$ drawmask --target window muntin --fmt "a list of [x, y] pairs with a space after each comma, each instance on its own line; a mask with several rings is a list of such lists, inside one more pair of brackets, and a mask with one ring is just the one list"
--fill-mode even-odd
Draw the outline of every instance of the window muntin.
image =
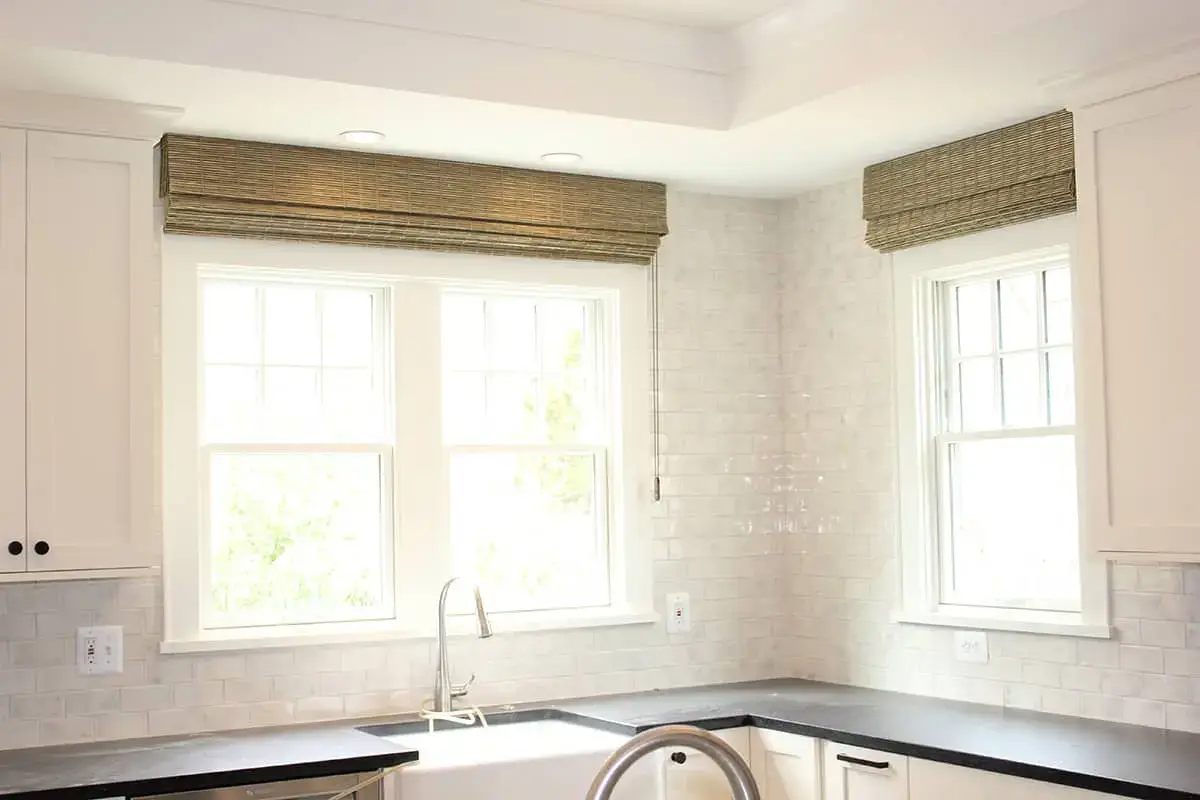
[[943, 351], [936, 377], [940, 390], [929, 393], [934, 423], [936, 517], [938, 524], [939, 603], [950, 605], [1079, 612], [1080, 608], [1080, 571], [1074, 441], [1074, 389], [1071, 341], [1069, 266], [1063, 260], [1034, 266], [1010, 266], [998, 271], [934, 283], [934, 319], [925, 322]]
[[209, 629], [374, 620], [394, 617], [392, 517], [390, 495], [392, 444], [387, 403], [386, 291], [379, 287], [241, 279], [215, 274], [200, 277], [200, 466], [203, 501], [199, 552], [201, 567], [201, 626]]
[[603, 342], [603, 304], [591, 298], [447, 291], [442, 300], [443, 416], [448, 450], [453, 561], [457, 572], [476, 576], [488, 590], [489, 605], [503, 612], [603, 606], [610, 602], [608, 480], [611, 422], [606, 405]]
[[[485, 592], [497, 630], [534, 630], [654, 622], [648, 497], [649, 377], [646, 271], [632, 266], [475, 257], [342, 246], [164, 236], [163, 279], [164, 652], [189, 652], [428, 635], [434, 620], [429, 605], [448, 576], [470, 571], [455, 561], [451, 533], [451, 450], [484, 454], [489, 446], [536, 453], [554, 447], [556, 459], [587, 452], [589, 468], [601, 476], [591, 493], [577, 493], [573, 509], [595, 503], [603, 545], [608, 560], [595, 560], [608, 574], [598, 581], [608, 600], [596, 592], [574, 606], [504, 613], [496, 607], [502, 591]], [[373, 375], [380, 375], [378, 401], [384, 409], [382, 423], [346, 432], [328, 427], [306, 426], [303, 438], [242, 423], [257, 435], [224, 433], [211, 443], [223, 452], [383, 453], [382, 503], [391, 520], [390, 554], [377, 559], [394, 600], [389, 614], [364, 620], [295, 622], [276, 614], [242, 615], [234, 627], [212, 617], [207, 571], [209, 494], [202, 466], [210, 458], [206, 427], [203, 285], [205, 281], [374, 290], [379, 304], [372, 304], [378, 347]], [[587, 304], [596, 314], [585, 322], [594, 337], [595, 410], [576, 443], [540, 442], [535, 438], [445, 437], [444, 363], [440, 337], [443, 296], [452, 294], [541, 301], [555, 299]], [[261, 358], [224, 356], [213, 365], [259, 367]], [[248, 391], [259, 419], [257, 382]], [[452, 619], [451, 629], [469, 630], [468, 620]], [[257, 319], [243, 325], [257, 338]], [[313, 367], [312, 361], [274, 365]], [[452, 603], [470, 594], [455, 590]], [[340, 360], [330, 367], [359, 367]]]

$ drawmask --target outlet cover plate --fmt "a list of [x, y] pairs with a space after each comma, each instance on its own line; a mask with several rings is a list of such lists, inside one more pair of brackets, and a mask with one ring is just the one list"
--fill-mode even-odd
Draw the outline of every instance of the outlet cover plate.
[[79, 628], [77, 632], [77, 664], [79, 675], [95, 675], [118, 674], [123, 672], [123, 626], [96, 626], [92, 627]]
[[989, 659], [987, 635], [984, 631], [955, 631], [954, 638], [955, 657], [958, 661], [974, 663], [987, 663]]
[[685, 633], [690, 631], [690, 599], [688, 593], [671, 593], [666, 596], [667, 614], [666, 628], [668, 633]]

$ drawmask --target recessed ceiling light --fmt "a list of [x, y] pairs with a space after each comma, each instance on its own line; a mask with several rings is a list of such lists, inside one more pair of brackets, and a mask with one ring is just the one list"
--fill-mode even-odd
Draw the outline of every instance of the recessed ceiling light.
[[572, 164], [580, 161], [584, 158], [580, 154], [571, 152], [552, 152], [541, 155], [541, 160], [548, 163], [555, 164]]
[[348, 130], [338, 134], [343, 140], [355, 144], [374, 144], [385, 140], [385, 135], [379, 131], [369, 130]]

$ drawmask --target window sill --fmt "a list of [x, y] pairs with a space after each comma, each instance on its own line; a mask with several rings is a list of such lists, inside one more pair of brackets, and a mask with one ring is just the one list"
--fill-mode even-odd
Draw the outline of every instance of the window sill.
[[[384, 623], [320, 627], [319, 631], [298, 634], [295, 628], [273, 630], [268, 628], [248, 629], [234, 629], [218, 634], [207, 634], [203, 637], [165, 640], [159, 645], [162, 654], [177, 654], [265, 649], [340, 644], [426, 640], [436, 638], [435, 632], [406, 628], [389, 621]], [[562, 630], [652, 624], [661, 620], [660, 615], [652, 611], [641, 612], [630, 609], [604, 608], [600, 609], [574, 609], [558, 612], [512, 612], [490, 614], [494, 631], [498, 634], [521, 632]], [[459, 616], [448, 619], [447, 628], [451, 636], [474, 635], [474, 617]]]
[[1112, 638], [1113, 632], [1109, 625], [1083, 623], [1078, 614], [1050, 612], [1011, 613], [1007, 614], [996, 609], [987, 609], [985, 613], [976, 614], [957, 608], [951, 613], [937, 611], [915, 612], [902, 611], [892, 614], [892, 621], [901, 624], [937, 626], [976, 630], [997, 631], [1103, 639]]

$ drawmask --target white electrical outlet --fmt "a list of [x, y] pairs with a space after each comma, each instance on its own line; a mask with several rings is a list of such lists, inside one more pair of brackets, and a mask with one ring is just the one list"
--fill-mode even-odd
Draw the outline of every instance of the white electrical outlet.
[[121, 673], [123, 669], [123, 628], [119, 626], [98, 626], [77, 629], [77, 663], [79, 675], [100, 675]]
[[690, 601], [688, 593], [672, 593], [667, 595], [666, 600], [668, 616], [666, 626], [668, 633], [682, 633], [690, 631]]
[[987, 633], [980, 631], [955, 631], [954, 638], [955, 657], [959, 661], [977, 663], [987, 663], [989, 659]]

